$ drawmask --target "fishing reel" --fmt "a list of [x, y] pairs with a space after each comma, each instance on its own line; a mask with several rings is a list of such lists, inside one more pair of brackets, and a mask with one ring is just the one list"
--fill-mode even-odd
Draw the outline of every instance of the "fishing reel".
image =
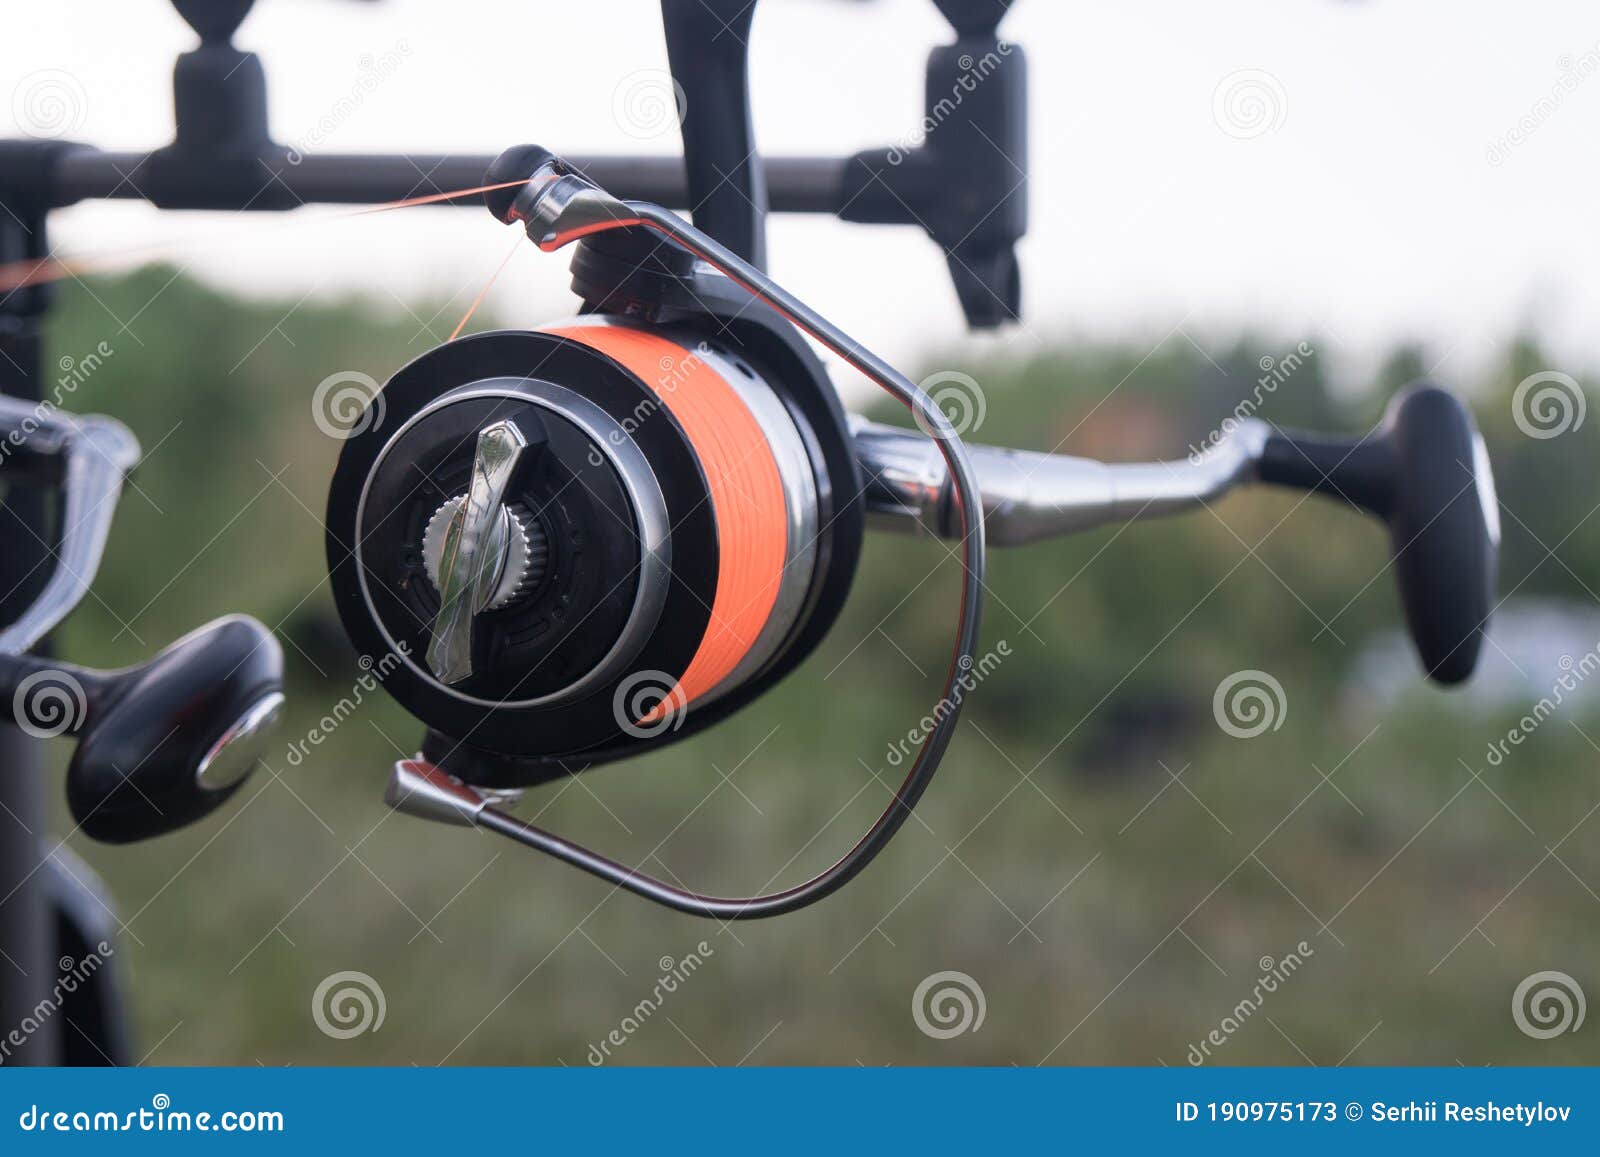
[[49, 406], [0, 397], [0, 479], [10, 484], [60, 491], [59, 538], [49, 549], [57, 564], [27, 609], [0, 632], [0, 701], [10, 705], [12, 723], [37, 739], [69, 735], [78, 743], [67, 772], [67, 799], [75, 822], [89, 837], [120, 844], [166, 833], [209, 814], [231, 797], [254, 769], [263, 739], [282, 705], [282, 653], [270, 630], [244, 615], [227, 616], [191, 632], [142, 664], [115, 671], [96, 670], [28, 653], [84, 598], [99, 566], [125, 476], [139, 460], [139, 445], [127, 427], [107, 417], [68, 415]]
[[[665, 905], [703, 916], [744, 919], [795, 910], [843, 886], [887, 844], [927, 786], [955, 730], [978, 640], [987, 540], [1005, 546], [1194, 506], [1244, 482], [1263, 481], [1327, 494], [1380, 517], [1390, 528], [1408, 619], [1428, 673], [1446, 683], [1472, 671], [1490, 609], [1499, 532], [1489, 464], [1467, 409], [1451, 394], [1427, 385], [1403, 393], [1377, 432], [1343, 443], [1245, 422], [1203, 456], [1187, 462], [1124, 465], [966, 445], [928, 394], [730, 250], [658, 206], [616, 199], [547, 151], [527, 145], [502, 154], [485, 175], [488, 209], [548, 252], [577, 243], [572, 265], [579, 316], [538, 330], [474, 334], [435, 348], [398, 371], [355, 424], [332, 477], [326, 525], [332, 589], [347, 632], [387, 688], [427, 728], [418, 756], [395, 765], [387, 802], [415, 816], [487, 828]], [[515, 818], [491, 802], [509, 792], [651, 750], [709, 727], [769, 689], [809, 654], [833, 624], [849, 590], [868, 524], [929, 532], [961, 543], [962, 591], [951, 664], [931, 729], [890, 805], [856, 845], [828, 871], [785, 891], [745, 899], [704, 896], [654, 878]], [[807, 337], [854, 366], [909, 409], [917, 430], [873, 424], [845, 414]]]

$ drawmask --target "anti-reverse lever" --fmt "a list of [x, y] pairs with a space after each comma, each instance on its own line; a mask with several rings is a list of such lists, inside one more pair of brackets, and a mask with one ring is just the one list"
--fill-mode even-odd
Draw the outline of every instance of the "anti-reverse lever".
[[[1323, 494], [1375, 515], [1387, 525], [1407, 623], [1427, 673], [1438, 682], [1452, 684], [1468, 678], [1475, 664], [1492, 606], [1500, 531], [1491, 465], [1470, 413], [1457, 396], [1436, 386], [1418, 382], [1395, 396], [1378, 428], [1356, 439], [1279, 430], [1258, 419], [1246, 419], [1202, 455], [1170, 462], [1111, 464], [1083, 458], [969, 444], [982, 498], [988, 542], [1001, 546], [1022, 545], [1108, 524], [1185, 511], [1218, 498], [1240, 483], [1265, 482]], [[949, 536], [954, 525], [949, 482], [937, 453], [915, 432], [857, 419], [853, 436], [864, 475], [869, 516], [879, 526]]]

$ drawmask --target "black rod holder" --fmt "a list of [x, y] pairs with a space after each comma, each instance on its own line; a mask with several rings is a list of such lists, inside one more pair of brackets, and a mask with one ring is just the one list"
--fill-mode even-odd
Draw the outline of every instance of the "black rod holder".
[[[88, 199], [144, 200], [159, 206], [228, 210], [282, 210], [304, 204], [379, 204], [438, 192], [479, 186], [493, 156], [438, 154], [309, 154], [292, 163], [287, 148], [243, 163], [193, 163], [180, 172], [150, 165], [152, 154], [103, 152], [83, 145], [64, 153], [56, 162], [46, 190], [48, 204], [57, 208]], [[845, 206], [846, 157], [768, 157], [763, 164], [773, 209], [784, 212], [835, 214]], [[569, 161], [596, 182], [627, 199], [647, 200], [674, 208], [689, 207], [688, 182], [680, 156], [574, 156]], [[445, 203], [482, 207], [482, 198], [476, 195]]]
[[681, 95], [680, 119], [693, 224], [759, 269], [766, 268], [765, 219], [769, 203], [764, 172], [756, 149], [748, 83], [748, 44], [757, 0], [662, 0], [663, 25], [676, 96]]
[[[9, 699], [0, 718], [0, 956], [0, 1032], [23, 1024], [49, 996], [57, 959], [52, 910], [42, 866], [46, 858], [47, 786], [39, 741], [14, 724]], [[39, 488], [11, 487], [0, 503], [0, 622], [11, 622], [33, 601], [48, 572], [50, 525], [48, 503]], [[52, 285], [24, 287], [0, 298], [0, 393], [38, 402], [46, 393], [42, 317], [51, 302]], [[0, 214], [0, 262], [37, 260], [49, 254], [44, 207], [3, 183], [6, 173], [0, 173], [0, 199], [11, 211]], [[59, 1035], [50, 1027], [30, 1035], [9, 1053], [7, 1064], [48, 1065], [59, 1061]], [[46, 167], [53, 146], [35, 141], [35, 147], [0, 155], [11, 162], [9, 173], [19, 176]]]

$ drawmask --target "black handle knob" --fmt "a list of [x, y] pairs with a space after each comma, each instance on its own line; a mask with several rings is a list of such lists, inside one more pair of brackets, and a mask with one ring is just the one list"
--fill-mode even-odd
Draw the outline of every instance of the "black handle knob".
[[35, 735], [75, 734], [79, 743], [67, 773], [67, 798], [73, 818], [87, 835], [107, 843], [126, 843], [162, 834], [201, 818], [228, 800], [254, 768], [263, 731], [273, 722], [282, 703], [282, 652], [275, 638], [260, 622], [244, 616], [228, 616], [193, 631], [141, 665], [117, 671], [97, 671], [30, 656], [9, 656], [0, 661], [0, 693], [10, 700], [17, 725]]
[[1456, 395], [1430, 383], [1415, 383], [1395, 396], [1378, 428], [1358, 441], [1287, 431], [1274, 432], [1266, 444], [1260, 466], [1261, 480], [1326, 494], [1377, 515], [1388, 524], [1401, 598], [1410, 633], [1428, 676], [1443, 684], [1465, 681], [1475, 667], [1492, 608], [1500, 537], [1497, 505], [1490, 462], [1469, 410]]

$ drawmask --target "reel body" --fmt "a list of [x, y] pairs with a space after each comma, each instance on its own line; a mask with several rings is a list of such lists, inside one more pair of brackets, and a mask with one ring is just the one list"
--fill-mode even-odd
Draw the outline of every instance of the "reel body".
[[[665, 906], [718, 919], [769, 917], [814, 903], [852, 879], [889, 843], [931, 781], [956, 727], [978, 641], [989, 530], [1006, 545], [1192, 508], [1247, 482], [1274, 483], [1338, 496], [1388, 524], [1414, 637], [1431, 677], [1448, 684], [1470, 674], [1489, 614], [1498, 537], [1492, 474], [1469, 410], [1448, 392], [1418, 385], [1397, 398], [1385, 426], [1354, 442], [1279, 431], [1252, 419], [1190, 462], [1119, 464], [966, 445], [932, 397], [737, 254], [656, 205], [615, 198], [543, 148], [509, 149], [486, 173], [488, 209], [548, 253], [576, 241], [574, 287], [584, 304], [579, 318], [534, 332], [497, 332], [452, 341], [405, 366], [371, 402], [342, 452], [330, 490], [326, 540], [335, 598], [351, 639], [385, 672], [384, 685], [428, 728], [419, 757], [396, 763], [385, 799], [418, 817], [490, 830]], [[740, 899], [701, 895], [599, 854], [492, 807], [490, 792], [524, 787], [637, 753], [713, 724], [770, 687], [811, 651], [834, 621], [852, 580], [866, 518], [923, 531], [961, 542], [962, 597], [951, 664], [928, 731], [901, 785], [866, 834], [826, 871], [784, 890]], [[921, 432], [848, 420], [802, 331], [906, 404]]]
[[[893, 838], [932, 779], [953, 735], [980, 628], [985, 554], [980, 490], [959, 434], [928, 394], [734, 252], [654, 204], [619, 201], [542, 149], [511, 149], [493, 167], [520, 171], [521, 191], [488, 207], [548, 252], [584, 238], [574, 269], [587, 320], [540, 334], [493, 334], [447, 345], [404, 368], [373, 401], [341, 455], [329, 497], [328, 547], [335, 597], [352, 639], [371, 654], [401, 658], [385, 682], [429, 729], [420, 758], [396, 763], [385, 798], [393, 807], [439, 821], [480, 826], [673, 909], [717, 919], [759, 919], [807, 907], [851, 881]], [[863, 836], [827, 870], [783, 890], [744, 897], [705, 896], [642, 872], [492, 808], [482, 789], [525, 786], [712, 723], [770, 685], [812, 648], [831, 623], [854, 572], [864, 505], [850, 428], [800, 330], [848, 361], [912, 411], [948, 466], [960, 520], [963, 580], [956, 638], [939, 714], [898, 790]], [[585, 609], [571, 630], [598, 614], [607, 631], [565, 646], [576, 597]], [[423, 666], [413, 660], [430, 609], [424, 576], [438, 599]], [[692, 321], [693, 347], [661, 328]], [[639, 695], [640, 680], [661, 679], [660, 695]]]
[[[653, 325], [612, 315], [590, 314], [537, 331], [481, 333], [434, 349], [397, 372], [341, 455], [330, 493], [326, 541], [336, 602], [351, 639], [372, 658], [393, 654], [384, 686], [429, 727], [423, 754], [466, 783], [493, 788], [524, 787], [696, 732], [758, 695], [805, 657], [833, 622], [853, 576], [862, 534], [854, 453], [843, 413], [817, 367], [787, 348], [776, 317], [746, 323], [743, 341], [710, 325]], [[449, 523], [468, 498], [480, 430], [506, 422], [525, 440], [499, 503], [504, 522], [489, 599], [467, 622], [463, 671], [446, 671], [434, 660], [444, 598], [440, 585]]]

